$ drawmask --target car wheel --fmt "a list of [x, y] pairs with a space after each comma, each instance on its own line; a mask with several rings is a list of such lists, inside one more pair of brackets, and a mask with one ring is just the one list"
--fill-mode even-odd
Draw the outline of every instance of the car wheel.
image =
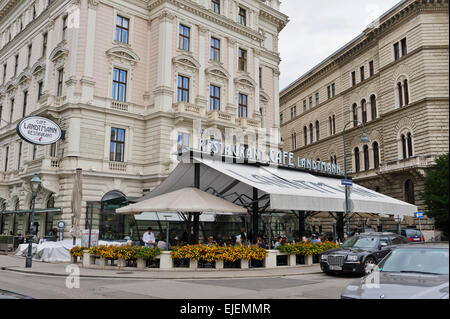
[[376, 260], [371, 257], [367, 257], [364, 263], [364, 274], [367, 275], [373, 272], [376, 266]]

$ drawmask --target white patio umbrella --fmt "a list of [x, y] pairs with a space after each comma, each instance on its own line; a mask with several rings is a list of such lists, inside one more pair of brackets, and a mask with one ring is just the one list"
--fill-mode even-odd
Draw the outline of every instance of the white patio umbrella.
[[192, 187], [189, 187], [155, 197], [133, 204], [117, 209], [115, 213], [122, 214], [134, 215], [146, 212], [163, 212], [204, 213], [247, 213], [247, 209], [232, 203], [213, 195]]

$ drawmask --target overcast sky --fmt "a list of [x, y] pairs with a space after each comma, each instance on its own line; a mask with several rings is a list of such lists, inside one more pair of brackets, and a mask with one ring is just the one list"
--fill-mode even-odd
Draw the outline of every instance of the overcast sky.
[[291, 19], [286, 28], [281, 31], [279, 49], [282, 61], [280, 67], [281, 74], [280, 79], [280, 90], [284, 89], [290, 84], [340, 48], [363, 32], [366, 27], [384, 13], [401, 1], [398, 0], [282, 0], [281, 11]]

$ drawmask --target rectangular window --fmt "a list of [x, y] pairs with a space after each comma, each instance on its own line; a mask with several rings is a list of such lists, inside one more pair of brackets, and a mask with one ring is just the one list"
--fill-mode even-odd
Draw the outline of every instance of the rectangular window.
[[280, 124], [284, 123], [283, 122], [283, 113], [281, 113], [280, 116]]
[[6, 62], [3, 66], [3, 73], [2, 84], [5, 84], [6, 78], [7, 65]]
[[13, 119], [14, 107], [15, 101], [13, 97], [10, 101], [10, 121], [8, 122], [12, 123]]
[[6, 172], [8, 169], [9, 153], [9, 146], [6, 147], [5, 156], [5, 164], [4, 171]]
[[25, 117], [26, 115], [27, 107], [28, 91], [24, 91], [24, 95], [23, 99], [24, 97], [23, 104], [23, 116], [21, 117]]
[[394, 59], [397, 60], [400, 58], [400, 49], [399, 44], [398, 42], [394, 44]]
[[28, 47], [27, 65], [27, 67], [29, 67], [31, 62], [32, 50], [32, 44], [29, 44]]
[[67, 23], [68, 17], [67, 15], [63, 17], [62, 22], [62, 39], [63, 41], [67, 39]]
[[263, 78], [262, 73], [263, 71], [261, 66], [259, 69], [259, 86], [260, 88], [264, 87], [262, 85]]
[[407, 54], [407, 42], [405, 37], [404, 39], [403, 39], [400, 41], [401, 43], [402, 56], [408, 55]]
[[210, 85], [210, 110], [213, 111], [220, 111], [220, 87], [218, 87], [214, 85]]
[[57, 153], [57, 146], [56, 142], [54, 143], [52, 143], [50, 147], [50, 157], [56, 157]]
[[248, 104], [247, 103], [248, 96], [244, 94], [239, 93], [239, 117], [244, 118], [245, 118], [248, 116], [247, 111]]
[[210, 59], [215, 61], [220, 62], [220, 40], [212, 37], [211, 40], [211, 46]]
[[239, 71], [243, 71], [246, 72], [247, 70], [247, 51], [240, 48], [239, 49], [239, 63], [238, 67]]
[[211, 10], [218, 14], [220, 14], [220, 0], [211, 0]]
[[125, 131], [124, 129], [116, 128], [111, 128], [111, 132], [110, 153], [110, 161], [120, 162], [124, 162], [124, 157]]
[[180, 102], [189, 102], [189, 85], [190, 79], [186, 77], [182, 76], [178, 76], [178, 94], [177, 101]]
[[332, 83], [331, 86], [331, 94], [332, 98], [335, 97], [336, 92], [335, 91], [335, 83]]
[[115, 100], [123, 102], [126, 101], [127, 81], [127, 71], [116, 68], [114, 68], [113, 73], [113, 89], [112, 98]]
[[60, 69], [58, 72], [58, 76], [57, 91], [57, 96], [61, 97], [63, 93], [63, 83], [64, 69]]
[[373, 76], [375, 74], [374, 69], [374, 61], [370, 61], [369, 64], [369, 70], [370, 76]]
[[246, 22], [246, 10], [242, 8], [239, 8], [239, 13], [238, 22], [243, 25], [245, 26], [247, 25]]
[[17, 75], [18, 67], [19, 55], [16, 55], [15, 58], [14, 74], [15, 77]]
[[309, 97], [309, 104], [310, 110], [313, 106], [313, 97], [311, 97], [313, 96]]
[[48, 33], [44, 33], [43, 36], [42, 52], [42, 56], [45, 57], [47, 53], [47, 47]]
[[35, 160], [36, 159], [37, 151], [37, 145], [34, 144], [33, 147], [32, 156], [32, 160]]
[[18, 164], [17, 169], [20, 169], [21, 164], [22, 152], [22, 147], [23, 143], [21, 142], [19, 142], [18, 158]]
[[2, 125], [2, 117], [3, 107], [4, 106], [0, 105], [0, 128]]
[[307, 108], [307, 103], [305, 99], [303, 102], [303, 112], [306, 112]]
[[361, 82], [365, 80], [365, 69], [363, 65], [361, 68], [360, 66], [360, 76]]
[[189, 51], [190, 49], [190, 28], [186, 26], [180, 24], [179, 31], [179, 49]]
[[315, 95], [316, 105], [317, 107], [320, 103], [320, 100], [319, 93], [316, 93]]
[[295, 106], [291, 108], [291, 119], [297, 118], [296, 117], [296, 106]]
[[37, 99], [39, 102], [41, 98], [43, 93], [43, 83], [42, 81], [38, 83], [38, 90]]
[[128, 43], [129, 33], [129, 19], [121, 16], [117, 15], [116, 20], [116, 27], [115, 40], [124, 43]]
[[356, 84], [356, 73], [354, 70], [351, 74], [352, 80], [352, 86], [355, 86]]

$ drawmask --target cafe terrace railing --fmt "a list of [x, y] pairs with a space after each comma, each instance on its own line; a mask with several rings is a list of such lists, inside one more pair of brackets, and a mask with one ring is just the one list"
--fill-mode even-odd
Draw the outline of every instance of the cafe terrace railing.
[[131, 269], [144, 270], [148, 269], [175, 270], [197, 270], [208, 269], [212, 270], [262, 268], [271, 269], [282, 267], [310, 266], [320, 262], [320, 255], [323, 251], [339, 247], [333, 243], [313, 244], [307, 243], [308, 247], [298, 244], [283, 245], [279, 250], [266, 250], [261, 248], [236, 246], [227, 248], [214, 246], [210, 247], [203, 245], [190, 245], [181, 247], [176, 247], [171, 251], [162, 251], [157, 248], [148, 248], [135, 246], [124, 249], [133, 250], [142, 250], [141, 254], [126, 253], [116, 253], [121, 247], [114, 247], [115, 252], [99, 253], [100, 250], [109, 250], [103, 246], [86, 249], [82, 247], [74, 247], [71, 251], [72, 263], [81, 263], [84, 268], [116, 269]]

